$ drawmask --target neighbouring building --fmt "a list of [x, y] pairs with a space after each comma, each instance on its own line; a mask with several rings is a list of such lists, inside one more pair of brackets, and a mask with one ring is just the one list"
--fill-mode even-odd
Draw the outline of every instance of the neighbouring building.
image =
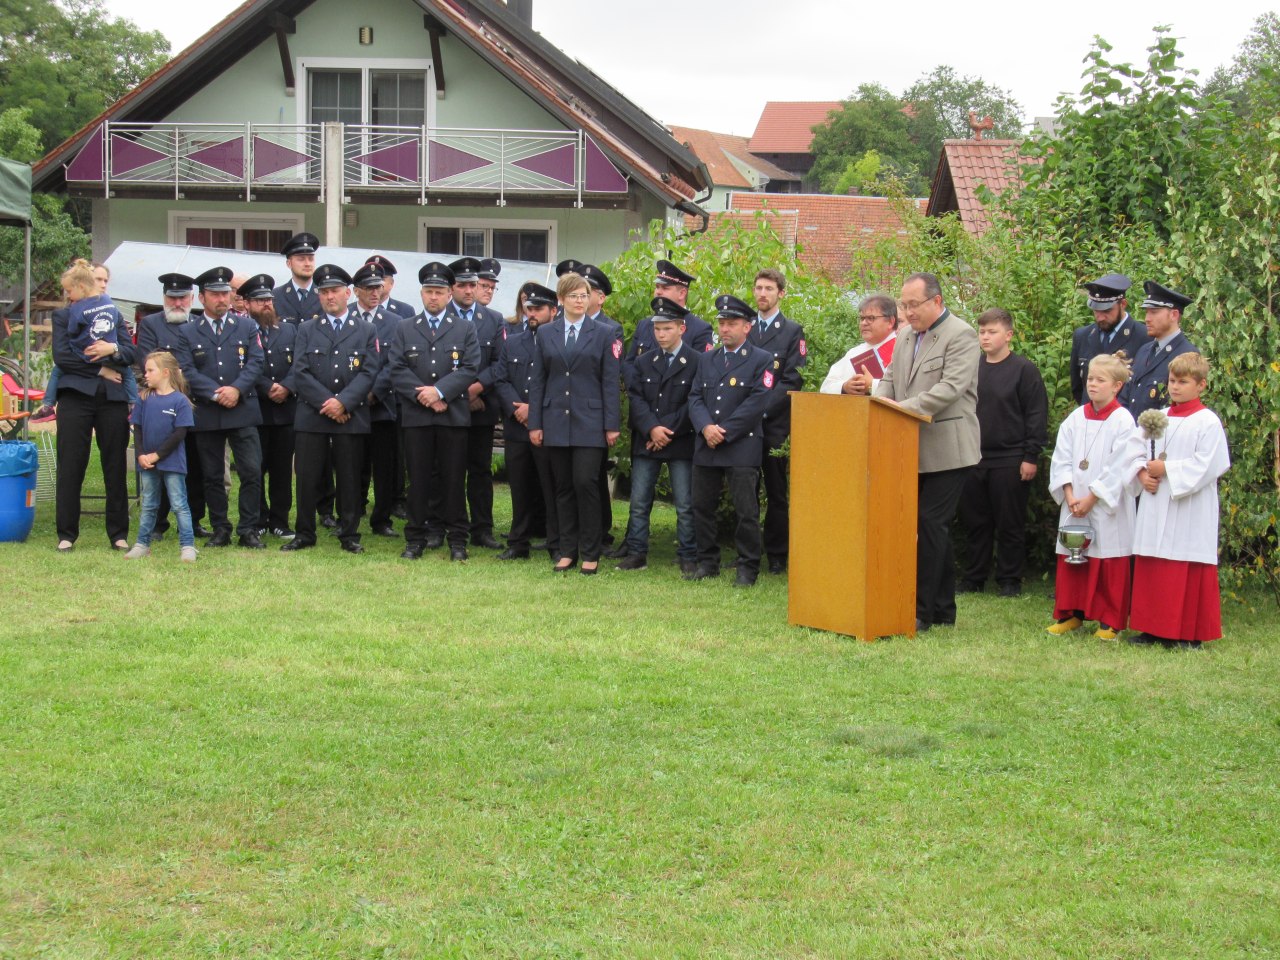
[[736, 191], [748, 191], [778, 193], [796, 193], [800, 191], [802, 178], [752, 153], [749, 148], [749, 138], [686, 127], [670, 126], [672, 136], [691, 150], [706, 167], [712, 186], [711, 198], [699, 204], [709, 211], [727, 211], [729, 196]]
[[[807, 176], [814, 163], [811, 147], [814, 127], [828, 123], [830, 112], [841, 109], [843, 101], [797, 102], [770, 101], [766, 103], [748, 146], [751, 153], [803, 179]], [[805, 180], [803, 189], [812, 190], [815, 185]]]
[[1021, 186], [1021, 165], [1031, 161], [1018, 155], [1021, 141], [970, 139], [966, 140], [945, 140], [931, 188], [926, 211], [928, 216], [937, 217], [953, 212], [957, 213], [968, 232], [979, 235], [991, 225], [988, 214], [978, 195], [978, 188], [984, 185], [997, 195], [1010, 188], [1017, 189]]
[[35, 166], [35, 188], [91, 199], [94, 255], [101, 259], [125, 240], [273, 252], [295, 231], [310, 230], [331, 247], [400, 249], [551, 263], [568, 256], [599, 263], [626, 249], [629, 233], [655, 219], [677, 222], [685, 215], [700, 216], [712, 185], [704, 164], [664, 128], [596, 75], [549, 44], [531, 26], [531, 4], [482, 0], [249, 0]]

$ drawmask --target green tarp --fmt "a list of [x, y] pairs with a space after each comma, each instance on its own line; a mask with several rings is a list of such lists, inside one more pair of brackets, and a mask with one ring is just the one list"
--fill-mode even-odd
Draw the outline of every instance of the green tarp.
[[32, 198], [32, 168], [28, 165], [0, 157], [0, 225], [15, 226], [28, 226], [31, 220]]

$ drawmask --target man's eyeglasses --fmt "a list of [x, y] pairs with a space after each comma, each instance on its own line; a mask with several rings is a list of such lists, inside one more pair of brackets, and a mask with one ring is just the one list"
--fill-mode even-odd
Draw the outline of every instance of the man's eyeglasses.
[[903, 301], [902, 305], [906, 311], [912, 312], [927, 303], [929, 303], [936, 299], [936, 297], [931, 297], [915, 302]]
[[888, 315], [877, 314], [879, 315], [859, 315], [859, 321], [870, 322], [880, 318], [888, 319], [896, 319], [896, 317], [892, 317]]

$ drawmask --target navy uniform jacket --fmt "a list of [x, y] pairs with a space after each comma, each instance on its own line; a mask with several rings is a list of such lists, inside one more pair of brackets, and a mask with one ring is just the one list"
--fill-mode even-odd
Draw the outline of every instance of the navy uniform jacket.
[[[474, 324], [469, 324], [445, 310], [438, 332], [432, 332], [430, 322], [424, 313], [402, 321], [396, 329], [388, 356], [402, 427], [468, 427], [471, 421], [466, 388], [474, 381], [479, 362], [479, 349]], [[439, 413], [418, 402], [416, 389], [424, 384], [437, 387], [448, 406], [445, 412]]]
[[540, 328], [535, 337], [534, 368], [530, 393], [529, 430], [543, 430], [545, 447], [605, 447], [605, 432], [621, 430], [621, 406], [619, 382], [623, 342], [612, 326], [585, 317], [571, 356], [566, 354], [566, 322], [561, 318]]
[[[206, 316], [195, 319], [182, 326], [181, 332], [189, 348], [187, 363], [182, 369], [187, 380], [194, 409], [195, 431], [227, 430], [260, 425], [263, 419], [257, 397], [257, 383], [262, 373], [263, 357], [256, 321], [229, 311], [224, 318], [222, 337], [215, 337], [211, 322]], [[240, 393], [239, 403], [231, 409], [214, 402], [213, 394], [221, 386], [234, 386]]]
[[1086, 402], [1085, 384], [1089, 362], [1096, 356], [1104, 353], [1113, 354], [1122, 350], [1131, 361], [1135, 360], [1138, 352], [1150, 339], [1145, 324], [1136, 321], [1127, 315], [1115, 331], [1116, 335], [1108, 345], [1102, 345], [1102, 332], [1094, 322], [1077, 328], [1073, 333], [1070, 369], [1072, 395], [1078, 405]]
[[[658, 349], [658, 345], [652, 331], [652, 317], [646, 317], [637, 322], [624, 362], [624, 375], [629, 385], [632, 372], [638, 358], [648, 352]], [[690, 313], [685, 317], [685, 330], [682, 336], [682, 341], [697, 353], [707, 352], [713, 349], [713, 337], [711, 325], [694, 314]]]
[[108, 401], [125, 402], [127, 398], [123, 385], [103, 380], [99, 374], [101, 366], [108, 366], [123, 373], [135, 360], [136, 350], [124, 319], [117, 309], [116, 336], [116, 346], [118, 357], [99, 362], [87, 361], [79, 350], [71, 344], [71, 339], [68, 334], [69, 308], [64, 307], [54, 311], [52, 321], [54, 361], [62, 373], [58, 389], [73, 389], [90, 397], [96, 396], [99, 385], [106, 382], [105, 396]]
[[393, 298], [388, 298], [381, 306], [384, 310], [388, 310], [402, 318], [412, 318], [418, 311], [415, 307], [403, 301], [397, 300]]
[[[772, 368], [774, 361], [773, 354], [748, 342], [728, 353], [723, 346], [698, 358], [698, 371], [690, 395], [690, 419], [697, 434], [694, 453], [694, 465], [721, 467], [759, 467], [764, 453], [762, 420], [776, 388], [777, 378]], [[726, 431], [724, 442], [714, 448], [708, 446], [701, 432], [708, 424], [716, 424]]]
[[300, 300], [295, 283], [291, 280], [273, 290], [275, 309], [280, 320], [298, 324], [304, 320], [324, 318], [324, 313], [314, 286]]
[[[397, 400], [391, 378], [391, 368], [388, 355], [395, 332], [403, 318], [383, 304], [371, 312], [371, 321], [375, 330], [379, 355], [378, 371], [371, 392], [376, 402], [369, 405], [372, 422], [395, 422], [398, 417]], [[356, 305], [347, 315], [352, 318], [360, 319], [363, 312]]]
[[[669, 364], [662, 350], [648, 350], [636, 360], [628, 390], [632, 436], [632, 456], [661, 460], [691, 460], [694, 453], [694, 432], [689, 409], [689, 397], [696, 375], [701, 354], [683, 342], [674, 360]], [[658, 451], [645, 450], [650, 431], [657, 426], [664, 426], [675, 433], [666, 447]]]
[[524, 330], [517, 324], [505, 324], [496, 365], [496, 390], [503, 417], [503, 432], [504, 442], [528, 442], [528, 427], [515, 419], [514, 410], [517, 403], [528, 404], [530, 400], [533, 366], [533, 355], [536, 348], [535, 333]]
[[800, 391], [804, 385], [801, 370], [807, 362], [807, 349], [803, 327], [779, 313], [762, 329], [758, 317], [749, 334], [749, 343], [770, 352], [773, 385], [763, 425], [764, 439], [770, 449], [781, 446], [790, 434], [790, 402], [789, 391]]
[[180, 366], [185, 368], [189, 362], [187, 358], [188, 348], [182, 329], [188, 322], [168, 323], [165, 319], [164, 311], [144, 316], [138, 323], [136, 339], [137, 350], [136, 364], [139, 370], [143, 369], [146, 357], [152, 352], [165, 351], [174, 355]]
[[[371, 419], [367, 403], [379, 366], [376, 331], [371, 323], [350, 314], [344, 318], [341, 332], [335, 332], [328, 318], [304, 321], [298, 328], [292, 377], [298, 400], [294, 429], [300, 432], [331, 434], [368, 434], [371, 429]], [[320, 406], [334, 396], [342, 403], [350, 419], [342, 424], [319, 413]]]
[[[264, 360], [262, 372], [257, 384], [258, 400], [262, 415], [262, 424], [266, 426], [294, 425], [297, 405], [296, 389], [291, 375], [295, 357], [295, 349], [298, 325], [291, 323], [281, 323], [274, 327], [266, 328], [259, 326], [258, 333]], [[269, 398], [268, 392], [274, 383], [280, 383], [290, 391], [290, 396], [278, 404]]]
[[1149, 339], [1132, 363], [1130, 379], [1121, 390], [1118, 399], [1136, 420], [1139, 414], [1149, 409], [1161, 409], [1169, 405], [1167, 389], [1170, 362], [1175, 356], [1199, 351], [1180, 331], [1163, 348], [1154, 340]]
[[[480, 352], [479, 363], [475, 381], [480, 383], [484, 392], [479, 396], [486, 407], [481, 411], [471, 411], [471, 426], [495, 426], [501, 418], [501, 412], [495, 388], [497, 370], [496, 366], [505, 320], [499, 313], [478, 303], [474, 305], [471, 322], [475, 328]], [[447, 309], [461, 321], [461, 315], [452, 301]]]

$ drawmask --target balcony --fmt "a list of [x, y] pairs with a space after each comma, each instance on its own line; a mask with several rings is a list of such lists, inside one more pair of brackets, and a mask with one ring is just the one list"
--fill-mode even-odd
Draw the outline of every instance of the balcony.
[[237, 199], [298, 199], [431, 204], [436, 203], [553, 204], [561, 206], [617, 206], [625, 203], [629, 182], [584, 130], [505, 130], [326, 124], [296, 125], [105, 122], [96, 129], [66, 168], [67, 187], [80, 196]]

